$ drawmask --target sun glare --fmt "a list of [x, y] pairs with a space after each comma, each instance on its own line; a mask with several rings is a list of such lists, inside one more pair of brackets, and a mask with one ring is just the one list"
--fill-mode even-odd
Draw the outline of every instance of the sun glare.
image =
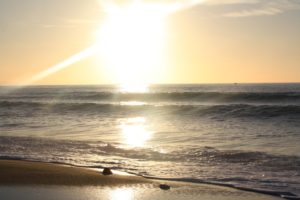
[[148, 84], [154, 81], [162, 73], [163, 61], [165, 28], [164, 21], [166, 14], [158, 5], [154, 5], [142, 3], [134, 3], [125, 7], [110, 7], [107, 10], [107, 19], [101, 27], [99, 32], [97, 45], [99, 54], [106, 64], [108, 72], [113, 79], [118, 81], [123, 91], [133, 92], [145, 91]]
[[113, 82], [121, 84], [121, 91], [126, 92], [146, 92], [148, 83], [158, 82], [163, 79], [165, 75], [164, 68], [164, 51], [165, 44], [164, 44], [166, 32], [165, 27], [165, 19], [170, 14], [202, 2], [204, 0], [182, 2], [184, 1], [177, 1], [161, 3], [151, 3], [148, 1], [132, 0], [132, 3], [124, 4], [109, 0], [105, 1], [99, 0], [99, 4], [101, 5], [107, 16], [105, 21], [98, 32], [96, 43], [89, 47], [53, 66], [35, 75], [28, 80], [22, 83], [22, 85], [28, 85], [41, 80], [78, 62], [85, 58], [95, 55], [101, 59], [101, 64], [106, 62], [107, 70], [107, 74]]
[[128, 119], [120, 125], [121, 132], [124, 139], [124, 142], [128, 145], [132, 147], [140, 147], [144, 146], [147, 141], [151, 139], [152, 135], [152, 133], [148, 130], [147, 129], [145, 125], [145, 118], [141, 117], [136, 117], [138, 118], [132, 118]]
[[145, 93], [149, 91], [149, 86], [147, 84], [143, 83], [139, 82], [141, 83], [134, 83], [136, 84], [131, 83], [127, 84], [129, 83], [122, 83], [120, 86], [120, 92], [127, 93]]
[[129, 188], [130, 189], [123, 188], [120, 188], [116, 189], [111, 192], [110, 193], [110, 200], [133, 200], [134, 198], [134, 194], [133, 190]]

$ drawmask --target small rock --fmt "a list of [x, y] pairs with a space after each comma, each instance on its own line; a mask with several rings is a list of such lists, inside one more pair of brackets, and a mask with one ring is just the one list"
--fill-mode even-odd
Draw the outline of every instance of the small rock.
[[104, 168], [102, 172], [103, 175], [112, 175], [113, 174], [110, 168]]
[[165, 184], [161, 184], [159, 185], [160, 189], [165, 190], [169, 190], [171, 187], [168, 185]]

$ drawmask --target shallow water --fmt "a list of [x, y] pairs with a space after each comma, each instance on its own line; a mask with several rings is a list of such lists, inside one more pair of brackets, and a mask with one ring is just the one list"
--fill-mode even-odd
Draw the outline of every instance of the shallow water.
[[207, 200], [233, 200], [237, 199], [258, 200], [279, 200], [282, 198], [246, 192], [228, 189], [217, 189], [213, 190], [208, 187], [185, 186], [175, 187], [170, 190], [166, 191], [153, 187], [149, 187], [142, 185], [137, 186], [106, 187], [87, 186], [81, 187], [57, 186], [48, 186], [44, 187], [38, 186], [14, 186], [4, 187], [0, 186], [0, 198], [13, 200], [17, 200], [21, 199], [26, 200], [38, 199], [49, 200], [65, 199], [66, 200], [93, 200], [97, 199], [106, 200], [141, 200], [139, 199], [148, 200], [156, 199], [175, 200], [183, 200], [187, 199], [192, 200], [196, 200], [200, 199]]
[[12, 159], [26, 159], [50, 162], [58, 162], [81, 165], [109, 167], [142, 175], [159, 177], [178, 178], [186, 178], [183, 180], [199, 180], [239, 185], [245, 187], [284, 191], [300, 194], [300, 84], [216, 84], [214, 85], [161, 85], [151, 86], [146, 93], [131, 93], [121, 92], [116, 86], [40, 86], [23, 88], [5, 87], [0, 87], [0, 157]]

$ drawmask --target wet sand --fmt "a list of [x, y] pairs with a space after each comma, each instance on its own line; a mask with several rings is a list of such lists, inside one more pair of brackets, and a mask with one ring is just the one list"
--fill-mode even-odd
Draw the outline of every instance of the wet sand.
[[[141, 177], [129, 175], [120, 175], [116, 174], [105, 176], [98, 170], [56, 164], [25, 161], [0, 160], [0, 198], [11, 199], [37, 199], [110, 199], [114, 200], [119, 199], [169, 199], [175, 200], [184, 199], [231, 200], [235, 199], [258, 200], [273, 200], [282, 198], [252, 192], [248, 192], [225, 187], [203, 184], [194, 184], [180, 182], [152, 180]], [[172, 187], [168, 190], [161, 190], [159, 184], [166, 184]]]

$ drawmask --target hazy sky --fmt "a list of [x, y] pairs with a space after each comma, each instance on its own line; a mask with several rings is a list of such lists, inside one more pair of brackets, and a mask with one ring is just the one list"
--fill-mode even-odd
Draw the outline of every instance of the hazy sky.
[[[197, 1], [145, 0], [144, 2], [168, 5], [175, 5], [184, 8], [168, 16], [165, 26], [165, 34], [164, 65], [160, 75], [151, 77], [151, 82], [160, 83], [208, 83], [231, 82], [300, 82], [300, 0], [201, 0]], [[43, 70], [55, 65], [95, 43], [99, 30], [105, 21], [105, 13], [102, 2], [111, 2], [113, 1], [85, 0], [0, 0], [0, 84], [18, 84], [24, 82]], [[35, 84], [104, 84], [117, 82], [110, 74], [105, 63], [95, 56], [91, 56], [37, 82]], [[114, 1], [123, 6], [130, 1], [120, 1]]]

